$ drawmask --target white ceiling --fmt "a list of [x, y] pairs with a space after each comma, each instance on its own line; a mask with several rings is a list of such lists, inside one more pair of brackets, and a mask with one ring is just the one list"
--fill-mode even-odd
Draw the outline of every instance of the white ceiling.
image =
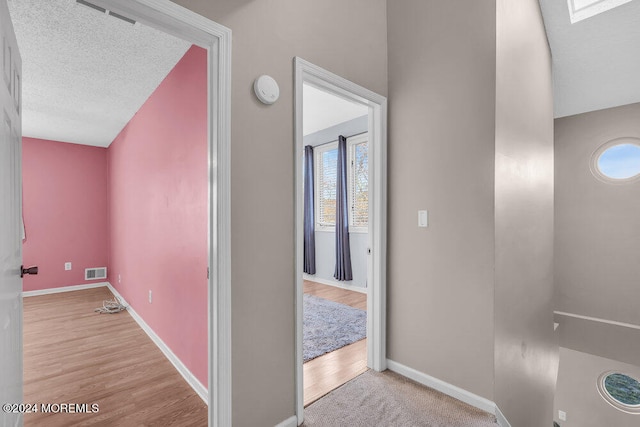
[[305, 136], [330, 127], [362, 116], [368, 114], [368, 107], [366, 106], [349, 101], [332, 94], [325, 92], [307, 84], [303, 84], [303, 133]]
[[[569, 0], [540, 0], [553, 60], [555, 117], [561, 117], [623, 105], [640, 102], [640, 0], [634, 0], [624, 3], [619, 1]], [[600, 7], [609, 3], [618, 7], [605, 11], [572, 24], [569, 12], [570, 3], [578, 10], [588, 3]]]
[[72, 0], [9, 0], [8, 4], [15, 29], [23, 63], [23, 136], [105, 147], [110, 144], [189, 48], [191, 44], [138, 23], [134, 25], [79, 4]]

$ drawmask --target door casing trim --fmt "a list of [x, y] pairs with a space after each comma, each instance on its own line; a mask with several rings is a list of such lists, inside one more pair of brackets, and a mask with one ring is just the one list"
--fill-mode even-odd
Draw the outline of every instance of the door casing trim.
[[294, 130], [295, 152], [295, 251], [296, 255], [295, 274], [296, 336], [295, 375], [296, 391], [296, 413], [299, 426], [304, 421], [303, 380], [303, 227], [303, 177], [302, 170], [304, 149], [303, 144], [303, 83], [307, 83], [332, 94], [369, 107], [369, 179], [371, 183], [369, 198], [369, 244], [372, 252], [368, 267], [369, 287], [367, 295], [367, 366], [377, 371], [383, 371], [387, 368], [386, 363], [386, 279], [387, 175], [387, 98], [382, 96], [311, 63], [299, 57], [294, 57], [295, 84], [294, 89], [295, 111]]

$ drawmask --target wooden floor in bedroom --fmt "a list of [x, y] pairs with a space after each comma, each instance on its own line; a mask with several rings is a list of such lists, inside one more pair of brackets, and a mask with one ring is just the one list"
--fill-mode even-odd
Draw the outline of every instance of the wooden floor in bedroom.
[[[368, 340], [364, 339], [331, 352], [303, 364], [304, 390], [304, 406], [307, 406], [338, 387], [361, 374], [367, 370], [367, 353], [366, 344]], [[366, 310], [366, 294], [304, 280], [304, 293], [316, 296], [364, 310]]]
[[185, 426], [207, 426], [208, 408], [153, 342], [126, 311], [115, 314], [100, 314], [93, 312], [105, 300], [114, 298], [107, 287], [29, 297], [24, 298], [24, 403], [58, 403], [97, 404], [99, 411], [92, 413], [34, 413], [25, 415], [24, 426], [45, 426], [50, 427], [84, 425], [128, 426], [139, 425]]

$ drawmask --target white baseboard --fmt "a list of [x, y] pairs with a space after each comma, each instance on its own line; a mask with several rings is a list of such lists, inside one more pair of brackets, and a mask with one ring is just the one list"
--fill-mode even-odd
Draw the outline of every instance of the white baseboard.
[[351, 285], [342, 282], [329, 279], [321, 278], [305, 273], [303, 273], [303, 279], [306, 280], [326, 285], [331, 286], [337, 287], [343, 289], [357, 292], [361, 293], [368, 294], [367, 288]]
[[182, 362], [150, 327], [134, 310], [111, 284], [107, 282], [106, 285], [113, 294], [120, 299], [121, 303], [127, 306], [127, 310], [131, 316], [162, 352], [165, 356], [204, 402], [208, 405], [208, 390], [191, 372]]
[[390, 370], [443, 393], [468, 404], [482, 410], [492, 414], [496, 414], [496, 403], [463, 389], [436, 378], [423, 373], [394, 361], [387, 359], [387, 366]]
[[496, 404], [495, 411], [495, 417], [496, 415], [497, 422], [500, 427], [511, 427], [510, 423], [508, 421], [497, 405]]
[[75, 285], [53, 288], [39, 290], [27, 291], [23, 291], [22, 294], [23, 297], [28, 297], [44, 295], [59, 293], [75, 291], [95, 288], [107, 286], [109, 282], [99, 282], [97, 283], [91, 283], [87, 284]]
[[275, 427], [297, 427], [298, 425], [297, 421], [297, 417], [294, 415], [276, 425]]

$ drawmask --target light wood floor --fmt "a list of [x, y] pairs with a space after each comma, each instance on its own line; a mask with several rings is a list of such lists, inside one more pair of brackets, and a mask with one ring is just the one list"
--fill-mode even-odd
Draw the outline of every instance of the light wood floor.
[[207, 426], [207, 406], [178, 373], [172, 365], [126, 311], [116, 314], [97, 314], [93, 309], [102, 305], [102, 301], [113, 297], [107, 287], [24, 298], [24, 403], [98, 403], [100, 412], [89, 414], [26, 414], [24, 426], [153, 426]]
[[[345, 383], [361, 374], [367, 370], [367, 361], [366, 338], [309, 361], [303, 365], [304, 399], [305, 407]], [[304, 281], [304, 293], [313, 295], [364, 310], [366, 310], [366, 294], [342, 289], [309, 281]]]

